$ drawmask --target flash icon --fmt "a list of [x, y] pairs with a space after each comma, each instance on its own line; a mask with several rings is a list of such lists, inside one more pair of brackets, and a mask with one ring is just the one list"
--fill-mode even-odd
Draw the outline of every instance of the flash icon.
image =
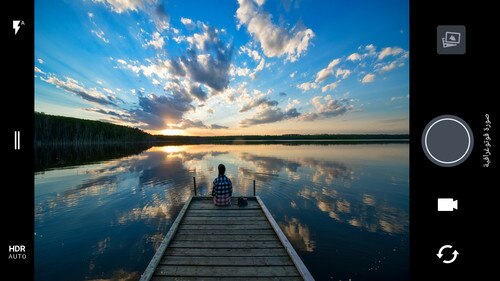
[[438, 211], [450, 211], [457, 210], [458, 208], [458, 200], [454, 200], [453, 198], [438, 198]]

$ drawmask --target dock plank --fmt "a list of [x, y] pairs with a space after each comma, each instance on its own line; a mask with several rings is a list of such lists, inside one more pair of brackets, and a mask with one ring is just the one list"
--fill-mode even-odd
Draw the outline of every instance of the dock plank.
[[170, 243], [169, 247], [176, 248], [197, 248], [199, 249], [204, 248], [208, 248], [217, 249], [215, 248], [224, 249], [230, 249], [234, 248], [249, 249], [247, 248], [258, 249], [280, 248], [282, 247], [281, 243], [277, 240], [271, 241], [180, 241], [175, 239]]
[[232, 224], [212, 225], [199, 225], [181, 224], [179, 228], [181, 230], [194, 230], [211, 229], [215, 229], [234, 230], [238, 229], [243, 230], [248, 229], [246, 230], [255, 229], [270, 229], [272, 230], [271, 226], [267, 223], [254, 223], [256, 224], [246, 225], [241, 225], [237, 224], [231, 225]]
[[300, 276], [295, 266], [254, 266], [250, 267], [244, 266], [179, 266], [159, 265], [156, 270], [154, 275], [176, 276], [189, 277], [187, 276], [200, 277], [295, 277]]
[[275, 234], [274, 230], [272, 229], [235, 229], [231, 230], [223, 229], [180, 229], [177, 231], [178, 235], [182, 235], [189, 234], [202, 236], [213, 235], [223, 235], [221, 234], [234, 235], [246, 234], [255, 235], [268, 235]]
[[201, 235], [197, 233], [191, 233], [189, 234], [180, 234], [176, 235], [175, 240], [178, 241], [274, 241], [278, 238], [273, 234], [231, 234], [205, 235]]
[[165, 253], [170, 256], [189, 256], [212, 257], [258, 257], [266, 257], [283, 256], [287, 256], [287, 252], [282, 248], [264, 249], [213, 249], [207, 248], [203, 249], [183, 248], [172, 248], [168, 247]]
[[284, 266], [293, 265], [293, 263], [287, 256], [267, 257], [256, 258], [254, 257], [212, 257], [208, 259], [204, 257], [175, 256], [174, 256], [164, 256], [160, 263], [160, 264], [165, 265], [205, 265], [228, 266]]

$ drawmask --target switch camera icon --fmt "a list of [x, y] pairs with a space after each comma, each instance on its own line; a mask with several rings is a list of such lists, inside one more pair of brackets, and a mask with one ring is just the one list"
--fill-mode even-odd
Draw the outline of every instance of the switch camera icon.
[[449, 211], [447, 212], [453, 211], [458, 209], [458, 200], [454, 200], [453, 198], [438, 198], [438, 211], [442, 212], [443, 211]]

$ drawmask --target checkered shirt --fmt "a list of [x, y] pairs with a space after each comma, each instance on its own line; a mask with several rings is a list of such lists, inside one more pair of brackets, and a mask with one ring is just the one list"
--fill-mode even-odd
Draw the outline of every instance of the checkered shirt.
[[224, 206], [231, 205], [232, 185], [232, 184], [229, 178], [228, 178], [224, 175], [220, 175], [213, 181], [213, 185], [212, 194], [214, 197], [213, 201], [215, 205], [220, 206]]

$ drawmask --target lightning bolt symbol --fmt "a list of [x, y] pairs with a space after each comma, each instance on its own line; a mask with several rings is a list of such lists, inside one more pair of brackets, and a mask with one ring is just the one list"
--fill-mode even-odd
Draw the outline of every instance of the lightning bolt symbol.
[[20, 28], [20, 22], [22, 22], [18, 20], [14, 20], [13, 23], [13, 28], [15, 32], [15, 36], [16, 35]]

